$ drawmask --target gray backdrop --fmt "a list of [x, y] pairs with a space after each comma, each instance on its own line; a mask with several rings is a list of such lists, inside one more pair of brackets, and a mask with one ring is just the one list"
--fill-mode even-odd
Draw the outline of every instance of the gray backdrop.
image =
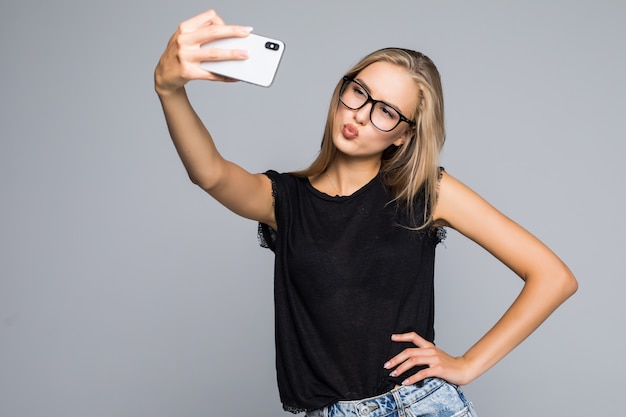
[[[216, 138], [224, 155], [252, 171], [299, 169], [309, 164], [317, 151], [331, 90], [344, 71], [370, 50], [393, 45], [419, 49], [433, 58], [442, 73], [447, 110], [448, 139], [442, 159], [446, 168], [551, 246], [577, 274], [581, 289], [529, 339], [492, 370], [465, 388], [482, 417], [620, 415], [623, 411], [624, 336], [624, 173], [626, 40], [626, 4], [621, 1], [329, 1], [148, 1], [8, 0], [0, 6], [1, 79], [0, 120], [0, 417], [283, 416], [275, 384], [273, 356], [272, 254], [256, 245], [256, 224], [230, 214], [189, 182], [169, 139], [152, 82], [152, 70], [178, 22], [214, 6], [228, 22], [255, 26], [255, 32], [284, 39], [288, 48], [272, 88], [194, 82], [189, 87], [191, 99]], [[453, 355], [462, 353], [496, 321], [520, 290], [522, 282], [483, 250], [452, 231], [437, 253], [437, 342]]]

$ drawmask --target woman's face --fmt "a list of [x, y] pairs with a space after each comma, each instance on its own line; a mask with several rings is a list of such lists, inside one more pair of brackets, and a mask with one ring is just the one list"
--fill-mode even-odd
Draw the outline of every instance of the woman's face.
[[[383, 151], [391, 145], [400, 146], [411, 137], [411, 126], [405, 122], [401, 122], [392, 131], [384, 132], [375, 127], [370, 120], [370, 114], [372, 103], [365, 104], [362, 108], [355, 110], [350, 109], [340, 102], [334, 119], [333, 136], [333, 143], [340, 152], [348, 156], [361, 157], [374, 157], [379, 158]], [[411, 120], [417, 105], [419, 90], [417, 85], [410, 76], [407, 70], [400, 66], [385, 62], [377, 62], [368, 66], [355, 76], [355, 80], [364, 87], [372, 99], [382, 101], [390, 105]]]

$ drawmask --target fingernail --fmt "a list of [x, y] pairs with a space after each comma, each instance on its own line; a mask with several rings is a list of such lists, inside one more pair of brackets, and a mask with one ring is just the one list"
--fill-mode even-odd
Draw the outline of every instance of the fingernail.
[[239, 56], [244, 58], [248, 58], [249, 56], [248, 52], [245, 50], [239, 50], [238, 53]]
[[390, 362], [386, 362], [384, 365], [384, 368], [389, 369], [391, 367], [391, 363]]
[[405, 386], [408, 385], [409, 385], [408, 379], [406, 380], [405, 380], [400, 384]]
[[389, 376], [394, 377], [398, 376], [397, 375], [397, 373], [395, 370], [389, 374]]
[[252, 32], [253, 28], [254, 27], [248, 26], [243, 26], [242, 28], [241, 26], [241, 31], [247, 33], [248, 33]]

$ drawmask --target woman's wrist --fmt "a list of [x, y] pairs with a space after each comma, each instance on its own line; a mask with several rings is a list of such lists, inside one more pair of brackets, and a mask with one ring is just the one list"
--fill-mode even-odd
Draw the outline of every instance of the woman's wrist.
[[480, 369], [480, 368], [474, 360], [474, 362], [470, 360], [465, 355], [456, 358], [462, 362], [462, 369], [461, 383], [458, 385], [466, 385], [468, 384], [480, 376], [485, 371]]
[[166, 99], [170, 97], [182, 96], [186, 96], [185, 86], [181, 86], [172, 88], [170, 88], [158, 85], [156, 82], [154, 86], [155, 91], [161, 100]]

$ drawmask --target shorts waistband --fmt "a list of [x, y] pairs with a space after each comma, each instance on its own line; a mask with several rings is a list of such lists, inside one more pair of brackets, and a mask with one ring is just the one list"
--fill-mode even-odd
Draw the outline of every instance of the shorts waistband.
[[328, 406], [307, 412], [305, 417], [373, 417], [382, 415], [386, 415], [398, 409], [403, 409], [422, 399], [446, 383], [445, 381], [438, 378], [428, 378], [419, 384], [415, 385], [397, 387], [390, 391], [380, 395], [360, 400], [344, 401], [339, 401]]

